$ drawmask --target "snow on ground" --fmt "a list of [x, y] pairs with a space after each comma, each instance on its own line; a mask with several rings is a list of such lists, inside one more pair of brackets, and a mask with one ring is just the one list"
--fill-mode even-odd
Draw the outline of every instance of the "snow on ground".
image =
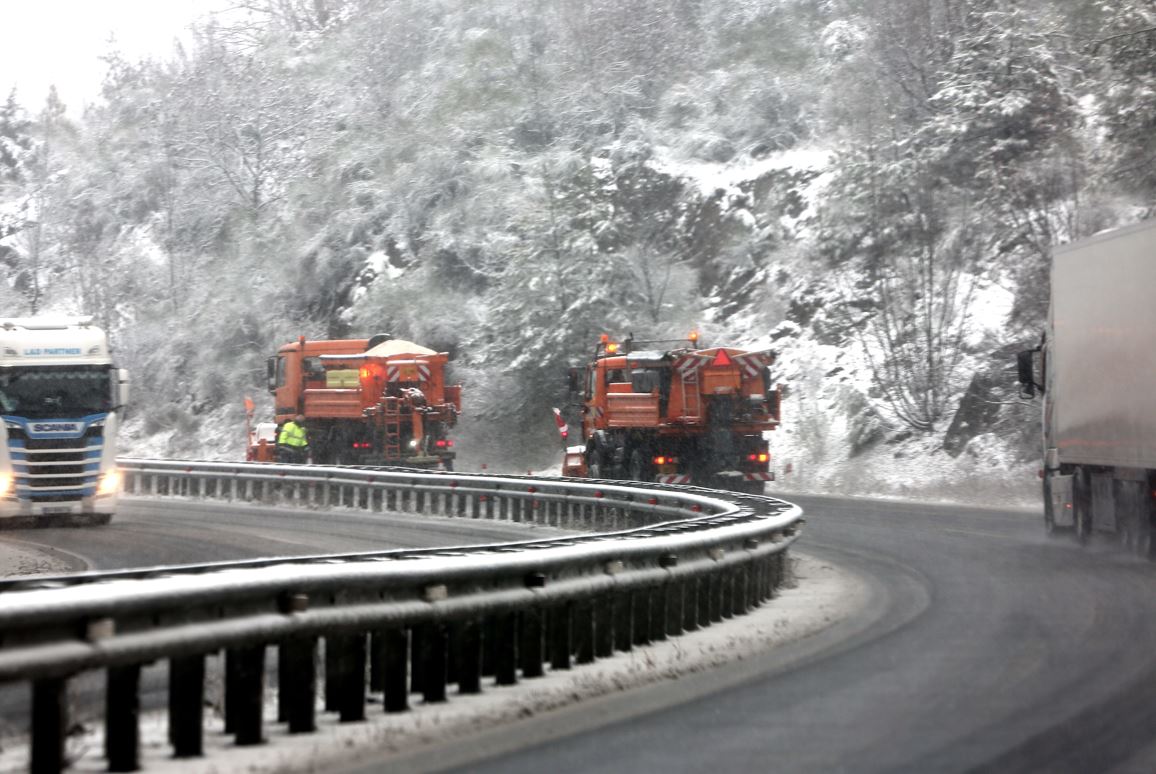
[[[368, 721], [342, 725], [332, 715], [318, 712], [319, 733], [290, 737], [282, 725], [266, 724], [267, 745], [238, 749], [223, 732], [220, 715], [207, 709], [204, 759], [184, 762], [171, 760], [164, 715], [146, 712], [142, 718], [142, 768], [150, 772], [244, 772], [319, 771], [359, 760], [374, 761], [384, 755], [406, 754], [598, 696], [619, 692], [751, 657], [788, 642], [808, 637], [846, 617], [865, 603], [869, 590], [848, 571], [795, 551], [791, 561], [793, 578], [776, 598], [746, 616], [567, 671], [547, 671], [546, 677], [521, 681], [517, 686], [496, 688], [488, 680], [485, 693], [475, 696], [452, 695], [447, 703], [425, 705], [415, 696], [411, 712], [386, 716], [381, 710], [380, 699], [368, 706]], [[69, 739], [69, 754], [79, 757], [69, 771], [94, 772], [106, 770], [99, 752], [104, 748], [100, 728], [89, 728]], [[0, 745], [0, 773], [27, 771], [26, 752], [10, 742]], [[266, 718], [275, 717], [275, 702], [271, 696], [266, 706]], [[221, 691], [218, 683], [210, 691]]]
[[55, 575], [77, 571], [79, 560], [46, 547], [26, 544], [0, 535], [0, 579], [34, 575]]
[[770, 435], [777, 480], [768, 486], [766, 493], [790, 499], [791, 493], [842, 495], [959, 504], [967, 504], [1038, 510], [1042, 508], [1036, 463], [1017, 463], [1003, 440], [990, 433], [976, 436], [959, 457], [952, 457], [942, 449], [942, 440], [936, 437], [917, 437], [894, 443], [883, 442], [849, 459], [838, 455], [816, 458], [786, 436]]
[[823, 149], [809, 148], [794, 148], [760, 157], [743, 156], [726, 163], [679, 159], [668, 149], [656, 148], [655, 158], [649, 163], [655, 170], [691, 182], [704, 198], [710, 198], [720, 190], [730, 195], [741, 195], [740, 187], [771, 172], [782, 170], [825, 170], [831, 162], [831, 152]]

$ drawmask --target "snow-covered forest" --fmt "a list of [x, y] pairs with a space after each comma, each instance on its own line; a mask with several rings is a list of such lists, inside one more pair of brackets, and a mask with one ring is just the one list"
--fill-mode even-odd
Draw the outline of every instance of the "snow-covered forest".
[[1016, 398], [1012, 353], [1037, 342], [1046, 312], [1048, 259], [1053, 246], [1152, 214], [1156, 201], [1156, 0], [240, 0], [234, 13], [201, 23], [193, 46], [158, 61], [128, 61], [110, 51], [101, 99], [77, 116], [54, 95], [10, 94], [0, 111], [0, 317], [55, 312], [92, 314], [109, 330], [135, 385], [128, 454], [242, 459], [244, 395], [266, 408], [265, 357], [296, 336], [338, 337], [388, 332], [452, 354], [467, 413], [460, 439], [463, 467], [547, 467], [559, 455], [550, 406], [565, 404], [565, 369], [587, 355], [600, 333], [670, 338], [698, 328], [705, 343], [776, 349], [786, 424], [771, 440], [782, 485], [863, 493], [1034, 480], [1038, 408]]

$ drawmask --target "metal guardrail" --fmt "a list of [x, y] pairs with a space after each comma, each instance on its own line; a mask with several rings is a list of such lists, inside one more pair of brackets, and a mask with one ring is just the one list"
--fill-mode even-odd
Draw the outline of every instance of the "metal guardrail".
[[[268, 559], [12, 580], [0, 583], [0, 684], [27, 681], [32, 684], [31, 771], [58, 772], [65, 764], [68, 681], [84, 671], [106, 669], [105, 753], [110, 771], [132, 771], [140, 766], [138, 717], [141, 667], [159, 659], [169, 661], [169, 735], [175, 758], [203, 755], [205, 683], [207, 659], [223, 652], [224, 725], [239, 746], [262, 743], [267, 649], [275, 647], [278, 718], [294, 734], [316, 730], [316, 685], [323, 684], [324, 708], [348, 723], [366, 718], [367, 692], [381, 692], [385, 712], [404, 712], [415, 692], [427, 702], [446, 701], [450, 684], [464, 694], [480, 692], [489, 677], [499, 687], [544, 674], [545, 665], [565, 669], [743, 613], [773, 596], [784, 577], [786, 550], [796, 537], [803, 518], [799, 507], [774, 498], [650, 484], [386, 469], [132, 460], [121, 460], [127, 496], [402, 512], [553, 525], [587, 532], [559, 538], [505, 544]], [[319, 651], [324, 654], [321, 676], [314, 665]]]

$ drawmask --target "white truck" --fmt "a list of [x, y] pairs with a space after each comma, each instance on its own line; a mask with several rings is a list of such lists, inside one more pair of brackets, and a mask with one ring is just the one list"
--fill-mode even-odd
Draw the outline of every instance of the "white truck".
[[30, 526], [61, 523], [108, 524], [114, 513], [121, 480], [116, 463], [117, 427], [127, 401], [128, 372], [114, 367], [106, 334], [87, 318], [0, 318], [0, 505], [0, 526]]
[[1025, 396], [1043, 393], [1043, 488], [1046, 531], [1070, 532], [1083, 544], [1094, 534], [1114, 538], [1140, 555], [1152, 556], [1156, 513], [1156, 353], [1156, 306], [1151, 297], [1156, 284], [1156, 219], [1063, 246], [1054, 250], [1048, 330], [1040, 347], [1019, 353], [1018, 376]]

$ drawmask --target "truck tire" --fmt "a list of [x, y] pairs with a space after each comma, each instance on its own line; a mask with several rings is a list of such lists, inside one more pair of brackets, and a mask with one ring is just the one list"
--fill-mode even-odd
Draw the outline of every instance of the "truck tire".
[[648, 461], [640, 449], [635, 448], [630, 455], [627, 476], [630, 480], [642, 482], [650, 481], [653, 477], [649, 475], [649, 466]]
[[1052, 502], [1050, 476], [1045, 475], [1042, 483], [1044, 511], [1044, 519], [1045, 533], [1049, 536], [1056, 536], [1056, 528]]
[[1078, 544], [1085, 545], [1090, 541], [1093, 529], [1092, 497], [1090, 475], [1083, 469], [1078, 468], [1075, 472], [1073, 479], [1074, 534]]
[[605, 466], [604, 457], [602, 451], [596, 447], [588, 451], [587, 456], [587, 465], [588, 477], [596, 479], [600, 479], [604, 478], [605, 472]]

